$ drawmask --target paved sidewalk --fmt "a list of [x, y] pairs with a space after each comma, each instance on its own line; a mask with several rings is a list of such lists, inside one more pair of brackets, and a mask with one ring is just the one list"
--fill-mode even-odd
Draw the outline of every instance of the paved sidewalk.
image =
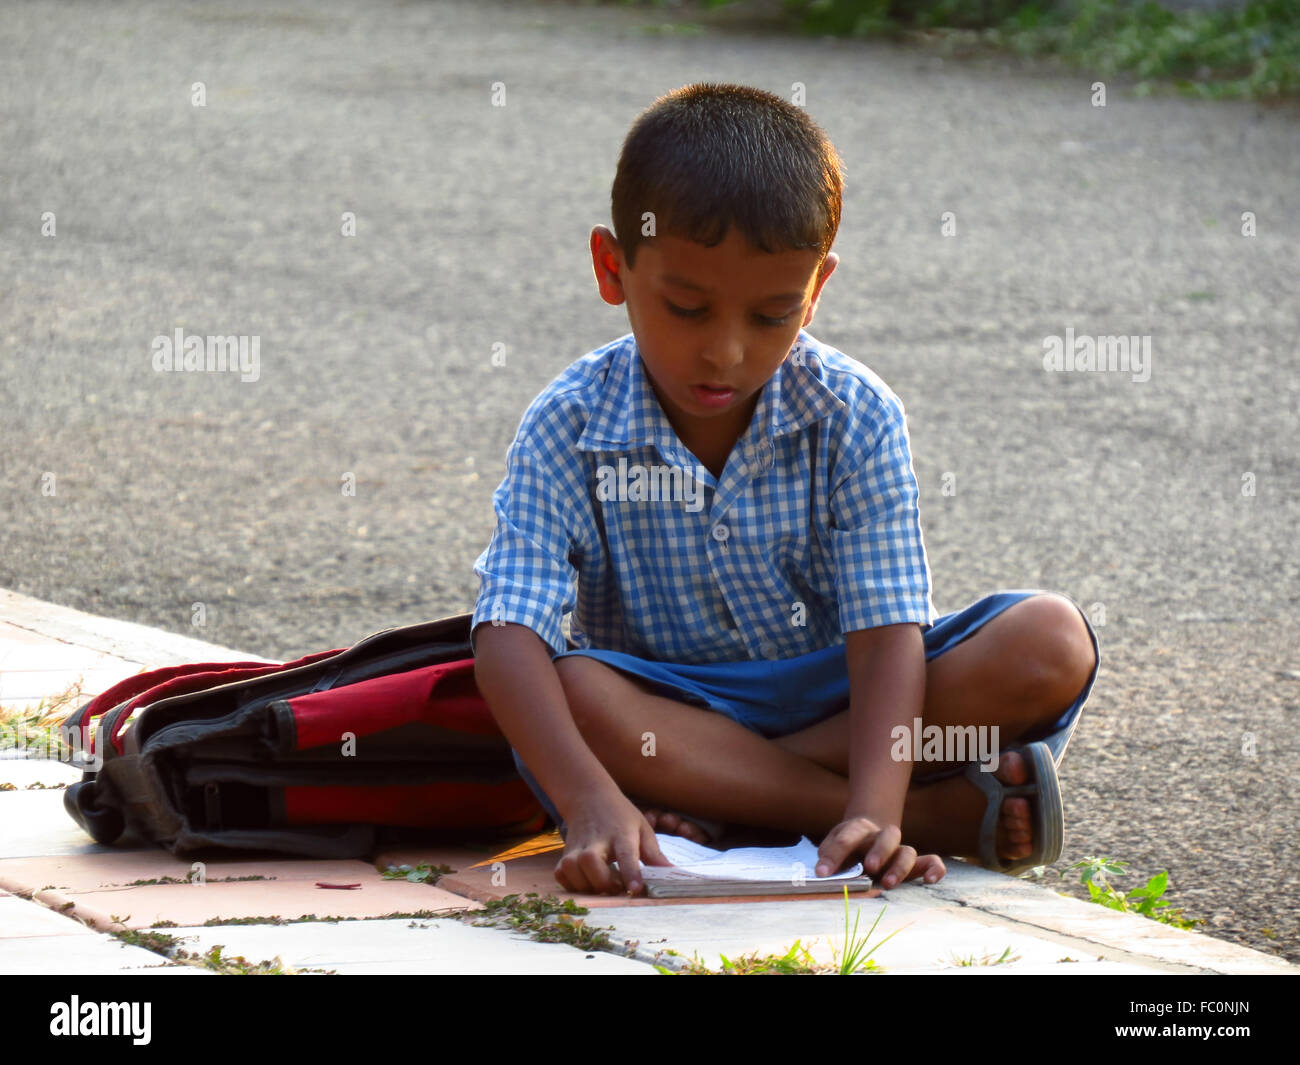
[[[785, 954], [798, 940], [816, 963], [830, 963], [845, 939], [843, 898], [660, 900], [565, 895], [551, 876], [560, 840], [553, 833], [522, 841], [393, 849], [375, 855], [375, 862], [214, 858], [195, 864], [156, 848], [119, 848], [94, 844], [62, 809], [62, 787], [79, 777], [69, 766], [9, 749], [0, 756], [0, 974], [210, 974], [212, 969], [181, 962], [110, 935], [158, 929], [191, 957], [211, 952], [305, 972], [421, 974], [538, 973], [654, 974], [656, 964], [679, 969], [694, 959], [716, 970], [722, 956]], [[851, 902], [864, 930], [880, 915], [874, 941], [896, 932], [872, 957], [889, 973], [1297, 973], [1299, 968], [1259, 952], [1061, 896], [1042, 886], [953, 862], [945, 881], [930, 887], [909, 885]], [[258, 658], [166, 632], [105, 619], [0, 590], [0, 712], [29, 711], [81, 681], [79, 705], [137, 670], [190, 661]], [[573, 899], [590, 910], [581, 923], [609, 935], [608, 950], [538, 942], [513, 932], [471, 924], [491, 900], [530, 892]], [[437, 886], [383, 878], [387, 865], [450, 865]]]

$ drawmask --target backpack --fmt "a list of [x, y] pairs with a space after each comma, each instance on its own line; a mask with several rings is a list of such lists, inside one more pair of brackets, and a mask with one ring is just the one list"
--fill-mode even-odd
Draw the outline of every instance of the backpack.
[[203, 663], [158, 669], [126, 679], [70, 715], [61, 727], [64, 739], [79, 755], [84, 778], [65, 791], [64, 809], [98, 843], [154, 842], [181, 856], [214, 850], [254, 850], [320, 858], [356, 858], [371, 854], [379, 843], [436, 830], [443, 839], [535, 832], [548, 820], [516, 768], [510, 751], [474, 681], [469, 614], [379, 631], [346, 649], [324, 651], [281, 665], [252, 662]]

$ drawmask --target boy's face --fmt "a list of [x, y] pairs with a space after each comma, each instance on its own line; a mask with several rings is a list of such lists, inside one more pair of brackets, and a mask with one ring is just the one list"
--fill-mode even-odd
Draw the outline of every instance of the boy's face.
[[831, 252], [819, 272], [817, 251], [762, 252], [753, 248], [734, 225], [723, 242], [714, 247], [663, 234], [639, 245], [635, 269], [628, 269], [620, 246], [609, 228], [597, 226], [590, 237], [593, 263], [602, 298], [611, 305], [626, 302], [629, 321], [657, 399], [684, 443], [706, 462], [722, 461], [749, 424], [761, 390], [786, 358], [800, 329], [811, 323], [823, 285], [839, 261]]

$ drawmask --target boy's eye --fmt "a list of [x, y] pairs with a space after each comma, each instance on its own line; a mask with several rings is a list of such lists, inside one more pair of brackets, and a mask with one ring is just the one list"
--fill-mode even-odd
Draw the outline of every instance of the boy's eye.
[[665, 301], [667, 306], [672, 313], [678, 316], [687, 318], [696, 317], [704, 313], [705, 308], [683, 308], [676, 305], [669, 301]]
[[[667, 307], [674, 315], [685, 318], [696, 318], [704, 314], [708, 308], [682, 308], [669, 301], [665, 301]], [[777, 318], [761, 315], [755, 315], [756, 320], [763, 325], [777, 327], [785, 325], [789, 320], [791, 316], [788, 314], [782, 317]]]

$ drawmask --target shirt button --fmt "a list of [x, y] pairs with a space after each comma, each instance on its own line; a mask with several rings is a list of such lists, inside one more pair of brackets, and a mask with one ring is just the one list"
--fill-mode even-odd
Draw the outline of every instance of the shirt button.
[[764, 658], [771, 659], [776, 659], [778, 652], [778, 648], [772, 641], [765, 641], [760, 646], [760, 651]]
[[717, 523], [712, 530], [712, 535], [715, 541], [721, 543], [725, 543], [729, 536], [729, 529], [727, 525], [723, 523]]

